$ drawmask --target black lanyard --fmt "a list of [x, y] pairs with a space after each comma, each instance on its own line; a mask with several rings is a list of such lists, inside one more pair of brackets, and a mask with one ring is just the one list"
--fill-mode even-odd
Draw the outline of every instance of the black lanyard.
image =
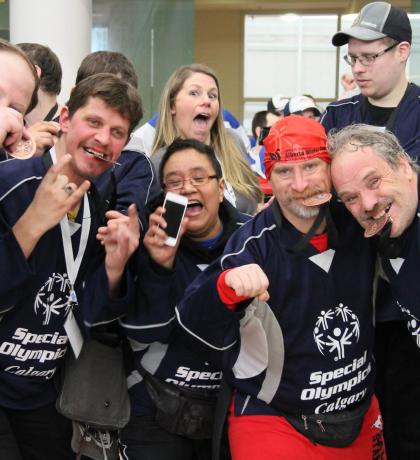
[[[338, 238], [336, 229], [332, 221], [329, 209], [329, 203], [320, 206], [320, 210], [315, 220], [307, 233], [295, 244], [290, 249], [291, 251], [297, 253], [303, 250], [315, 234], [322, 222], [326, 219], [327, 227], [327, 232], [329, 240], [329, 247], [336, 247]], [[279, 228], [281, 228], [283, 219], [280, 207], [276, 199], [272, 206], [272, 210], [275, 222]]]
[[50, 110], [44, 119], [44, 121], [51, 121], [55, 118], [54, 116], [56, 113], [58, 109], [58, 103], [56, 103]]

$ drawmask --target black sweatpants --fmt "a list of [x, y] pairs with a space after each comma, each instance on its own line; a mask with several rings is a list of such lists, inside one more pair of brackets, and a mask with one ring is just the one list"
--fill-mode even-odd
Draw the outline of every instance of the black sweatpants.
[[404, 321], [390, 321], [376, 323], [375, 356], [377, 367], [376, 392], [384, 422], [384, 434], [387, 456], [388, 460], [420, 460], [420, 350], [411, 336]]
[[70, 421], [57, 413], [54, 403], [38, 409], [22, 411], [0, 408], [0, 459], [9, 460], [74, 460], [76, 456], [71, 449], [72, 425]]

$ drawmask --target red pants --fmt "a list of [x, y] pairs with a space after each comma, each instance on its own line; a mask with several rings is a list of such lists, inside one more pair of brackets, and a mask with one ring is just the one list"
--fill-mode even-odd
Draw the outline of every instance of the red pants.
[[350, 446], [343, 448], [335, 448], [312, 443], [311, 441], [294, 429], [284, 417], [276, 416], [234, 416], [232, 410], [228, 418], [229, 425], [228, 430], [232, 460], [386, 460], [385, 449], [379, 408], [377, 400], [373, 396], [371, 405], [364, 418], [360, 434]]

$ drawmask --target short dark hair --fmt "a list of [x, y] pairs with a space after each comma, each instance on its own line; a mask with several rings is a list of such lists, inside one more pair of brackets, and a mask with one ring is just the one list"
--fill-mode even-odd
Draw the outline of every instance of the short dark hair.
[[[256, 128], [259, 127], [266, 127], [267, 121], [267, 115], [271, 112], [267, 110], [263, 110], [255, 113], [252, 120], [252, 133], [255, 139], [257, 139]], [[272, 112], [273, 113], [278, 117], [278, 113]]]
[[119, 52], [107, 51], [98, 51], [89, 54], [83, 59], [79, 67], [76, 78], [76, 85], [85, 78], [98, 73], [110, 73], [121, 78], [136, 88], [138, 87], [138, 80], [136, 71], [131, 61], [123, 54]]
[[215, 171], [215, 175], [219, 179], [223, 177], [221, 166], [212, 147], [194, 139], [186, 139], [176, 138], [166, 149], [159, 166], [159, 172], [160, 184], [162, 188], [164, 188], [163, 179], [163, 172], [165, 165], [171, 156], [177, 152], [189, 149], [193, 149], [198, 152], [206, 156], [210, 162]]
[[0, 38], [0, 51], [7, 52], [20, 56], [27, 64], [32, 73], [34, 80], [34, 91], [33, 91], [30, 103], [26, 111], [28, 113], [33, 110], [36, 106], [38, 102], [37, 92], [39, 87], [39, 79], [34, 65], [26, 54], [18, 46], [14, 45], [7, 41]]
[[84, 79], [72, 89], [68, 105], [70, 119], [78, 109], [85, 106], [88, 102], [90, 98], [99, 98], [108, 106], [116, 110], [120, 115], [129, 120], [130, 126], [129, 133], [131, 133], [143, 116], [143, 111], [141, 99], [135, 88], [128, 83], [112, 74], [106, 73], [99, 73]]
[[16, 45], [25, 52], [34, 65], [36, 65], [41, 69], [40, 88], [47, 93], [58, 95], [61, 91], [62, 69], [60, 62], [57, 56], [49, 47], [36, 43], [21, 43]]

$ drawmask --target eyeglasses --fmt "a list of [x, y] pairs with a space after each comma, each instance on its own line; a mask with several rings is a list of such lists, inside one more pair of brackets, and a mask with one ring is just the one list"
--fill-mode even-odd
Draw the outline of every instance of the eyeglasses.
[[358, 56], [348, 55], [348, 54], [344, 56], [344, 60], [352, 67], [356, 64], [357, 60], [358, 60], [361, 65], [365, 66], [369, 66], [373, 64], [377, 58], [383, 55], [392, 49], [396, 47], [399, 43], [397, 42], [390, 46], [384, 50], [376, 54], [370, 54]]
[[196, 187], [200, 187], [205, 185], [212, 179], [216, 179], [218, 175], [206, 175], [202, 176], [196, 176], [189, 178], [173, 177], [169, 180], [163, 183], [167, 190], [179, 190], [183, 188], [186, 181], [189, 181], [192, 186]]

